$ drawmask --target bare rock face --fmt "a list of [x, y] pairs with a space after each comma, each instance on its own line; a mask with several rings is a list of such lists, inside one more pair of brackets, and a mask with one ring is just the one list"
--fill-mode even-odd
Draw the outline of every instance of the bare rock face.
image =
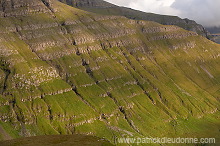
[[0, 16], [3, 17], [8, 17], [21, 16], [25, 16], [33, 13], [37, 13], [44, 12], [42, 13], [48, 12], [48, 8], [47, 10], [43, 5], [45, 5], [49, 6], [51, 2], [50, 0], [1, 0], [0, 3]]

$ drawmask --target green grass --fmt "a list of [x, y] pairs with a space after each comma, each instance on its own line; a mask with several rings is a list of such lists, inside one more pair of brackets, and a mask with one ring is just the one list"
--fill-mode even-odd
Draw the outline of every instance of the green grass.
[[[5, 27], [1, 30], [9, 33], [0, 34], [1, 45], [15, 53], [8, 55], [2, 54], [0, 64], [0, 86], [1, 90], [0, 101], [0, 115], [8, 118], [6, 123], [3, 118], [0, 124], [6, 132], [13, 138], [38, 135], [71, 134], [87, 134], [104, 138], [114, 144], [116, 137], [137, 136], [152, 136], [156, 137], [167, 136], [210, 136], [217, 137], [219, 128], [219, 78], [220, 70], [218, 54], [220, 46], [198, 36], [152, 40], [155, 37], [167, 35], [181, 35], [189, 32], [183, 29], [167, 32], [161, 32], [143, 33], [141, 28], [150, 29], [154, 27], [170, 28], [170, 26], [163, 26], [154, 22], [134, 21], [119, 17], [101, 16], [72, 8], [58, 2], [55, 2], [53, 7], [58, 10], [52, 14], [48, 13], [34, 13], [30, 15], [17, 18], [1, 18], [0, 26], [17, 25], [23, 29], [18, 32], [27, 39], [21, 39], [17, 32], [8, 32]], [[81, 45], [73, 42], [77, 40], [82, 40]], [[42, 46], [40, 51], [32, 46]], [[5, 136], [0, 131], [2, 141]], [[93, 46], [95, 50], [87, 51]], [[180, 123], [176, 127], [175, 123]]]
[[82, 135], [78, 135], [74, 134], [76, 135], [60, 135], [40, 136], [25, 138], [16, 139], [7, 141], [0, 142], [1, 145], [4, 146], [27, 146], [46, 145], [80, 145], [91, 146], [95, 145], [100, 146], [109, 146], [113, 145], [111, 144], [107, 141], [103, 139], [101, 139], [97, 137]]

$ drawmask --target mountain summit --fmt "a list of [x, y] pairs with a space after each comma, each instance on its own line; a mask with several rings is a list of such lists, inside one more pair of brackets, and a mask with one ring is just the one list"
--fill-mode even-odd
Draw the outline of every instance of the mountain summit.
[[154, 22], [139, 20], [133, 20], [120, 16], [112, 16], [100, 15], [78, 9], [54, 0], [49, 1], [33, 0], [1, 0], [0, 37], [0, 139], [6, 139], [37, 135], [74, 134], [80, 134], [91, 135], [106, 139], [112, 143], [117, 143], [117, 137], [174, 137], [178, 136], [189, 137], [219, 137], [219, 118], [220, 57], [220, 46], [193, 32], [185, 30], [177, 26], [163, 25]]

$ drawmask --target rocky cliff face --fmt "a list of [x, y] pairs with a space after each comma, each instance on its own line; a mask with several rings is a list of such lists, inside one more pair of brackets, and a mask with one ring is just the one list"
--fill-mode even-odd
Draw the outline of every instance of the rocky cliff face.
[[182, 19], [176, 16], [160, 15], [151, 13], [147, 13], [139, 11], [124, 7], [121, 7], [114, 5], [102, 0], [58, 0], [60, 1], [74, 7], [82, 9], [88, 11], [100, 14], [111, 15], [115, 15], [124, 16], [130, 19], [140, 20], [144, 20], [157, 22], [161, 24], [168, 25], [176, 25], [185, 29], [188, 30], [196, 32], [200, 35], [205, 36], [203, 37], [209, 38], [209, 35], [207, 30], [201, 25], [196, 23], [195, 21], [187, 19]]
[[39, 0], [8, 1], [1, 0], [0, 35], [0, 121], [1, 135], [7, 134], [13, 138], [24, 136], [51, 134], [86, 134], [105, 138], [114, 143], [117, 137], [136, 136], [170, 136], [183, 135], [187, 133], [194, 135], [197, 131], [192, 127], [197, 126], [207, 136], [218, 135], [219, 115], [219, 65], [220, 47], [194, 32], [187, 31], [177, 26], [167, 26], [152, 22], [136, 20], [131, 20], [121, 16], [103, 16], [73, 8], [54, 0], [49, 1]]

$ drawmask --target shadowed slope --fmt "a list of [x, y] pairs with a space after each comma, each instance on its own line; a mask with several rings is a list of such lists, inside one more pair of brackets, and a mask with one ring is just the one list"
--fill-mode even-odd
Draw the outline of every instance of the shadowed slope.
[[21, 138], [12, 140], [4, 141], [0, 142], [0, 145], [3, 146], [42, 146], [47, 146], [51, 145], [56, 146], [76, 146], [80, 145], [87, 146], [111, 146], [113, 145], [103, 139], [98, 138], [96, 137], [81, 135], [51, 135], [49, 136], [38, 136], [25, 138]]

